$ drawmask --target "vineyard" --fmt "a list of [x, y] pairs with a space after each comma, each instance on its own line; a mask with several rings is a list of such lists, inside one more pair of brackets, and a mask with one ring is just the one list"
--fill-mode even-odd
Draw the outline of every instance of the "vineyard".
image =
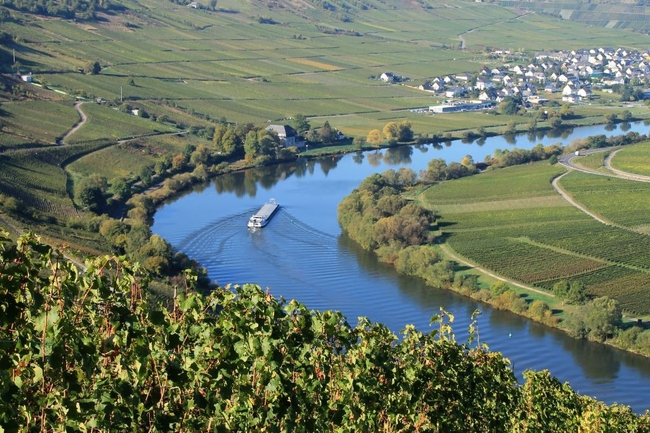
[[68, 141], [72, 144], [97, 141], [98, 140], [118, 140], [148, 134], [164, 132], [174, 132], [176, 129], [161, 123], [154, 122], [140, 117], [127, 114], [103, 105], [91, 103], [82, 104], [82, 109], [89, 118], [82, 127], [70, 137]]
[[[21, 101], [21, 102], [2, 103], [2, 122], [6, 132], [0, 133], [0, 146], [11, 148], [18, 148], [36, 144], [54, 145], [57, 139], [62, 137], [74, 124], [78, 120], [78, 115], [75, 111], [71, 102], [39, 101]], [[20, 134], [19, 138], [12, 134]]]
[[650, 165], [648, 155], [650, 152], [650, 142], [646, 142], [627, 147], [618, 151], [611, 161], [612, 167], [623, 171], [643, 175], [650, 175]]
[[650, 226], [650, 184], [642, 182], [599, 176], [594, 176], [583, 173], [575, 172], [562, 178], [560, 182], [562, 187], [577, 201], [599, 215], [616, 224], [631, 229], [647, 233]]
[[[638, 233], [619, 227], [600, 224], [562, 199], [555, 200], [549, 195], [553, 190], [550, 181], [563, 168], [540, 163], [532, 165], [519, 166], [509, 170], [490, 171], [483, 174], [433, 186], [419, 197], [428, 207], [440, 213], [439, 225], [446, 241], [457, 253], [483, 267], [509, 278], [550, 290], [555, 282], [565, 280], [582, 282], [591, 296], [608, 296], [616, 298], [624, 309], [635, 314], [650, 314], [650, 299], [647, 294], [650, 289], [650, 236]], [[641, 211], [635, 212], [634, 204], [626, 205], [625, 200], [638, 202], [648, 191], [648, 185], [579, 173], [572, 173], [562, 179], [562, 183], [579, 201], [595, 211], [636, 225], [644, 223], [643, 216], [648, 219], [647, 201], [637, 204]]]

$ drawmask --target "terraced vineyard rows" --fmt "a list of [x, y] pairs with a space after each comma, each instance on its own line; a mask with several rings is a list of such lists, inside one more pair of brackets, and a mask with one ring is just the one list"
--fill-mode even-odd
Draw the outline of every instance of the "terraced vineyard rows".
[[645, 175], [650, 175], [650, 162], [648, 156], [650, 153], [650, 142], [646, 142], [644, 143], [640, 143], [633, 146], [626, 147], [618, 151], [611, 161], [611, 165], [616, 169], [636, 174]]
[[585, 173], [573, 172], [561, 179], [561, 186], [578, 202], [605, 218], [617, 224], [634, 230], [638, 228], [642, 231], [650, 226], [650, 183], [638, 182], [629, 180], [590, 175]]
[[[438, 210], [441, 216], [439, 223], [448, 244], [459, 254], [485, 268], [512, 279], [550, 290], [556, 281], [565, 280], [582, 282], [591, 296], [607, 295], [616, 298], [626, 310], [635, 314], [650, 314], [650, 236], [619, 227], [602, 225], [574, 207], [567, 207], [564, 200], [555, 200], [545, 194], [558, 167], [550, 168], [543, 163], [506, 170], [495, 171], [433, 186], [419, 198], [430, 208]], [[650, 215], [647, 211], [635, 212], [619, 201], [648, 196], [647, 184], [640, 187], [627, 181], [575, 173], [568, 176], [568, 189], [578, 197], [584, 198], [599, 211], [636, 224], [644, 223], [643, 215]]]

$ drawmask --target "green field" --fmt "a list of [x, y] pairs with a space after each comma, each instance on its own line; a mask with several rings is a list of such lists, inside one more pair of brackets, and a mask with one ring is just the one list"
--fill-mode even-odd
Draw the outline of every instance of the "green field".
[[61, 138], [74, 124], [78, 120], [78, 116], [73, 107], [71, 102], [43, 101], [20, 101], [3, 103], [0, 109], [2, 113], [2, 122], [5, 130], [0, 136], [0, 145], [13, 148], [18, 148], [30, 144], [39, 144], [54, 145], [57, 139]]
[[[381, 128], [386, 121], [405, 118], [412, 122], [416, 133], [431, 134], [449, 130], [505, 125], [512, 119], [487, 117], [474, 113], [444, 117], [412, 115], [407, 110], [436, 104], [431, 94], [411, 88], [434, 76], [476, 71], [483, 65], [500, 65], [504, 60], [491, 58], [483, 51], [488, 46], [524, 53], [552, 49], [574, 49], [604, 45], [644, 48], [647, 42], [644, 35], [606, 29], [597, 29], [534, 14], [530, 15], [485, 3], [457, 2], [452, 5], [440, 1], [430, 2], [431, 7], [395, 2], [368, 1], [366, 10], [351, 8], [349, 22], [341, 22], [341, 15], [323, 9], [302, 7], [290, 3], [277, 7], [255, 2], [220, 1], [216, 12], [145, 0], [138, 3], [125, 2], [126, 10], [122, 13], [102, 16], [102, 21], [91, 23], [24, 17], [20, 24], [8, 22], [5, 27], [19, 42], [14, 48], [20, 64], [27, 65], [37, 80], [69, 94], [146, 103], [172, 100], [189, 110], [217, 120], [223, 117], [236, 122], [262, 123], [281, 120], [299, 113], [329, 121], [348, 135], [366, 135], [370, 129]], [[613, 107], [585, 106], [576, 109], [577, 115], [589, 117], [605, 116]], [[387, 70], [407, 78], [406, 85], [390, 85], [375, 78]], [[98, 60], [103, 67], [99, 75], [77, 73], [89, 60]], [[271, 17], [276, 24], [261, 24], [259, 16]], [[467, 44], [464, 50], [458, 50], [461, 34]]]
[[627, 172], [643, 175], [650, 176], [650, 158], [647, 157], [650, 153], [650, 142], [646, 142], [624, 148], [618, 151], [611, 161], [612, 167]]
[[[650, 310], [650, 301], [646, 302], [639, 294], [650, 290], [650, 236], [617, 227], [603, 225], [569, 204], [555, 192], [549, 181], [565, 169], [545, 163], [511, 167], [432, 186], [419, 196], [419, 200], [426, 206], [439, 212], [439, 226], [445, 240], [457, 253], [483, 267], [509, 278], [550, 290], [555, 282], [565, 279], [583, 282], [591, 295], [597, 296], [608, 295], [616, 298], [627, 311], [637, 314], [647, 314]], [[638, 212], [632, 212], [633, 205], [626, 207], [619, 204], [625, 200], [639, 200], [647, 190], [646, 183], [639, 186], [630, 182], [577, 173], [572, 173], [562, 179], [562, 184], [579, 201], [594, 210], [637, 228], [648, 220], [647, 204]]]
[[599, 215], [615, 224], [637, 231], [650, 234], [650, 183], [639, 182], [602, 176], [595, 176], [583, 173], [574, 172], [560, 179], [561, 186], [577, 201]]
[[89, 117], [84, 125], [67, 140], [71, 144], [104, 140], [119, 140], [142, 135], [175, 131], [175, 129], [163, 124], [158, 123], [129, 114], [124, 113], [103, 105], [91, 103], [86, 103], [81, 106], [81, 110]]

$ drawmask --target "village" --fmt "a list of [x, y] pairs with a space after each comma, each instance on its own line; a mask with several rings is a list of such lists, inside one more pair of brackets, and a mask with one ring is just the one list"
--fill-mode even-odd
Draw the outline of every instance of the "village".
[[[591, 101], [594, 97], [593, 90], [609, 93], [621, 93], [621, 100], [635, 100], [650, 99], [650, 53], [633, 50], [604, 48], [594, 48], [586, 50], [549, 52], [538, 52], [529, 64], [507, 63], [500, 67], [490, 68], [486, 66], [476, 73], [464, 73], [435, 77], [414, 88], [431, 93], [435, 96], [446, 99], [446, 103], [432, 106], [416, 111], [435, 113], [445, 113], [488, 109], [508, 98], [520, 99], [523, 104], [538, 105], [548, 102], [551, 94], [561, 94], [561, 101], [567, 103], [583, 103]], [[387, 83], [409, 82], [408, 78], [385, 71], [378, 79]], [[493, 55], [508, 56], [509, 51], [494, 51]]]

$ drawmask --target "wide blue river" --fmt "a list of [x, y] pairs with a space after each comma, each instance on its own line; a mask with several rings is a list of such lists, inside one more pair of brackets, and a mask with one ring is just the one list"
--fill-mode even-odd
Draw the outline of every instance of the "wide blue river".
[[[220, 176], [207, 185], [196, 188], [160, 208], [156, 213], [152, 230], [206, 267], [210, 277], [221, 285], [255, 283], [268, 288], [274, 296], [299, 300], [312, 309], [342, 311], [353, 326], [360, 315], [385, 324], [397, 333], [409, 323], [424, 331], [428, 330], [431, 316], [443, 308], [455, 315], [454, 329], [458, 341], [465, 341], [472, 311], [479, 309], [483, 312], [479, 319], [479, 338], [493, 350], [502, 352], [511, 360], [518, 375], [527, 369], [547, 369], [562, 381], [568, 381], [575, 390], [610, 403], [617, 402], [629, 405], [638, 413], [650, 408], [650, 360], [598, 344], [575, 340], [556, 330], [534, 323], [508, 312], [499, 311], [456, 294], [424, 285], [420, 280], [397, 275], [391, 267], [380, 264], [372, 255], [361, 250], [342, 234], [336, 220], [337, 204], [370, 174], [407, 166], [418, 172], [434, 157], [457, 162], [469, 153], [475, 161], [481, 161], [497, 149], [530, 148], [539, 143], [546, 145], [561, 142], [566, 145], [572, 140], [598, 134], [615, 135], [631, 131], [648, 134], [650, 127], [639, 122], [609, 130], [603, 126], [578, 128], [562, 137], [522, 136], [507, 141], [502, 137], [493, 137], [480, 142], [405, 147], [296, 162]], [[246, 228], [248, 217], [270, 198], [274, 198], [283, 206], [268, 226], [261, 230], [251, 231]]]

